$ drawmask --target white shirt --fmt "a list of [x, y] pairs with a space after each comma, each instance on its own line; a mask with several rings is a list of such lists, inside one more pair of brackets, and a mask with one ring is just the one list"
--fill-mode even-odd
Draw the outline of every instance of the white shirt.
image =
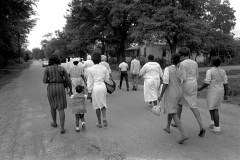
[[94, 64], [92, 60], [88, 60], [86, 61], [85, 61], [82, 67], [84, 71], [84, 75], [87, 77], [88, 72], [88, 68], [94, 66]]
[[120, 64], [119, 65], [119, 69], [120, 67], [121, 71], [127, 71], [128, 67], [129, 68], [127, 63], [123, 62]]
[[188, 80], [197, 79], [198, 79], [199, 75], [198, 70], [198, 64], [194, 61], [190, 59], [187, 59], [183, 61], [180, 64], [181, 76], [182, 76], [181, 78], [183, 81], [184, 82]]
[[111, 71], [110, 67], [108, 63], [104, 61], [103, 61], [99, 63], [101, 64], [99, 65], [102, 65], [106, 67], [109, 73], [111, 73]]
[[131, 61], [131, 66], [130, 73], [135, 74], [139, 74], [140, 72], [141, 67], [140, 62], [139, 60], [135, 59]]
[[147, 62], [142, 68], [140, 71], [140, 75], [144, 76], [143, 77], [143, 78], [158, 79], [163, 76], [163, 73], [160, 65], [156, 62]]

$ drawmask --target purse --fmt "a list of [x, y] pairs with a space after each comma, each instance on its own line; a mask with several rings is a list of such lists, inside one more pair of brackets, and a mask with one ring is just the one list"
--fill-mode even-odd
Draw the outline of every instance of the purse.
[[[67, 82], [64, 76], [57, 70], [57, 71], [61, 77], [62, 78], [62, 82], [64, 86], [64, 88], [65, 88], [69, 87]], [[55, 69], [56, 69], [56, 68], [55, 67]]]
[[158, 104], [159, 105], [157, 105], [152, 108], [152, 112], [156, 115], [159, 116], [163, 114], [164, 114], [164, 109], [163, 104], [162, 106], [160, 101]]
[[107, 90], [108, 93], [111, 94], [115, 91], [116, 87], [116, 84], [112, 78], [110, 78], [108, 83], [106, 82], [104, 82], [106, 86]]

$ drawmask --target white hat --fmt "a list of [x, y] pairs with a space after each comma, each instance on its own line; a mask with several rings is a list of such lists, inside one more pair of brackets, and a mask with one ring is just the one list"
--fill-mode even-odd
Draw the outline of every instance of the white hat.
[[91, 55], [88, 55], [87, 58], [87, 60], [91, 60]]
[[102, 61], [106, 61], [106, 56], [105, 55], [101, 55], [101, 59]]

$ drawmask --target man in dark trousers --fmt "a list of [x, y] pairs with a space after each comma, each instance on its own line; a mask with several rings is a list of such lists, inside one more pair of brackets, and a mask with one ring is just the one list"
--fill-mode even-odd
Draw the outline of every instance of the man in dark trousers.
[[121, 89], [123, 78], [125, 77], [127, 89], [128, 92], [129, 90], [128, 75], [127, 71], [128, 71], [129, 66], [128, 65], [125, 61], [125, 59], [122, 59], [122, 63], [119, 64], [120, 78], [120, 85], [118, 86], [120, 90]]

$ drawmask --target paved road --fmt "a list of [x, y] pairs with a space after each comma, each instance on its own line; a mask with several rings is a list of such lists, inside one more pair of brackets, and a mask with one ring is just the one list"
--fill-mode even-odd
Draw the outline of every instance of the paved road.
[[[86, 127], [86, 132], [75, 133], [74, 117], [71, 113], [71, 100], [68, 99], [69, 108], [66, 111], [66, 126], [67, 132], [64, 136], [59, 133], [59, 128], [50, 128], [51, 119], [48, 101], [46, 99], [46, 85], [42, 83], [43, 69], [39, 62], [33, 62], [29, 69], [24, 70], [19, 78], [16, 79], [8, 85], [1, 88], [0, 97], [0, 160], [50, 160], [54, 159], [59, 160], [84, 159], [82, 160], [113, 159], [120, 159], [137, 160], [148, 159], [152, 160], [159, 159], [200, 159], [226, 159], [237, 160], [240, 156], [240, 115], [239, 106], [223, 104], [220, 114], [220, 119], [222, 134], [216, 135], [208, 131], [205, 137], [201, 138], [197, 136], [199, 130], [197, 122], [190, 110], [184, 107], [182, 123], [190, 138], [182, 145], [177, 144], [179, 133], [177, 129], [172, 128], [172, 133], [168, 134], [163, 131], [166, 121], [166, 115], [158, 117], [153, 114], [143, 99], [142, 85], [137, 93], [132, 91], [126, 92], [125, 83], [121, 90], [117, 89], [112, 95], [108, 95], [107, 99], [108, 107], [107, 111], [108, 127], [100, 129], [95, 126], [97, 120], [93, 109], [90, 102], [87, 102]], [[198, 102], [201, 115], [205, 126], [209, 125], [209, 114], [204, 100], [199, 99]]]

